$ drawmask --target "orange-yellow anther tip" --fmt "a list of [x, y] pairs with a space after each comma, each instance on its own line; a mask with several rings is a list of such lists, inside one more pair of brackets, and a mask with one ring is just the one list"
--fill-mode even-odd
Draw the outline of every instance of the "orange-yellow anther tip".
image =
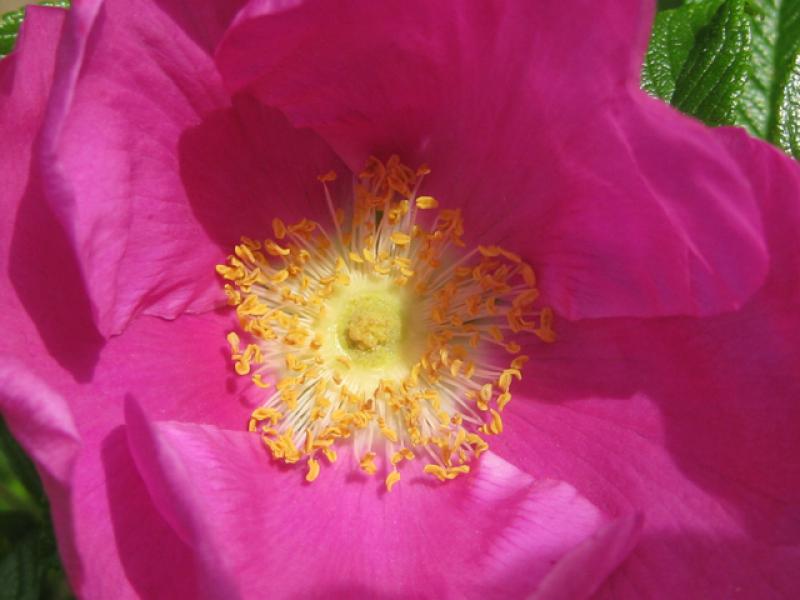
[[387, 476], [385, 482], [386, 487], [388, 492], [391, 492], [393, 487], [396, 483], [400, 481], [401, 477], [400, 473], [397, 471], [391, 471]]
[[437, 208], [439, 206], [438, 202], [434, 197], [430, 196], [420, 196], [416, 198], [416, 206], [419, 208], [424, 210]]
[[312, 457], [309, 457], [308, 462], [308, 470], [306, 476], [306, 481], [313, 482], [318, 477], [320, 470], [320, 465], [318, 461]]

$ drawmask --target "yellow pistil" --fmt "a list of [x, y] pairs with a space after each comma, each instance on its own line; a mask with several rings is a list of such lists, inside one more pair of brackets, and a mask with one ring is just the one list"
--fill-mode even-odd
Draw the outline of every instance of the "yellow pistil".
[[[399, 469], [417, 469], [444, 482], [470, 472], [470, 463], [490, 447], [484, 437], [503, 433], [502, 413], [510, 401], [513, 382], [520, 380], [527, 357], [520, 354], [523, 339], [554, 342], [553, 311], [539, 305], [535, 273], [520, 255], [493, 244], [462, 250], [463, 224], [459, 210], [441, 209], [433, 196], [416, 195], [429, 168], [412, 171], [394, 156], [385, 163], [373, 158], [356, 178], [351, 206], [336, 207], [328, 185], [337, 179], [333, 171], [320, 177], [332, 225], [327, 228], [306, 219], [290, 224], [274, 217], [268, 239], [242, 238], [224, 265], [217, 265], [228, 304], [234, 307], [241, 327], [226, 336], [235, 372], [252, 380], [252, 391], [260, 401], [247, 422], [247, 429], [260, 435], [273, 460], [291, 464], [305, 460], [308, 483], [319, 478], [323, 455], [328, 464], [338, 460], [337, 449], [348, 443], [359, 469], [372, 476], [380, 471], [388, 492], [402, 479]], [[424, 456], [431, 462], [420, 465], [415, 458]]]

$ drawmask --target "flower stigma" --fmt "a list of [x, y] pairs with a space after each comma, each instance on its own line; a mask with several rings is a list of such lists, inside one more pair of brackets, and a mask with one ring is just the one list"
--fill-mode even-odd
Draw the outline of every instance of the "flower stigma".
[[274, 460], [291, 464], [305, 462], [305, 479], [311, 483], [320, 475], [322, 464], [336, 462], [343, 443], [350, 443], [357, 468], [369, 475], [381, 473], [390, 492], [409, 463], [420, 464], [423, 472], [444, 482], [469, 472], [472, 461], [488, 449], [488, 438], [503, 432], [502, 412], [511, 400], [511, 384], [520, 378], [527, 359], [517, 338], [531, 333], [546, 343], [555, 341], [552, 309], [539, 306], [534, 270], [518, 255], [495, 245], [464, 250], [462, 217], [459, 209], [438, 209], [438, 200], [418, 193], [428, 167], [413, 171], [394, 156], [384, 163], [374, 157], [354, 180], [351, 206], [335, 208], [330, 184], [337, 178], [333, 171], [320, 177], [332, 223], [330, 229], [306, 219], [290, 225], [275, 217], [270, 239], [242, 238], [225, 264], [215, 267], [224, 280], [228, 303], [235, 308], [241, 329], [227, 335], [236, 374], [250, 378], [262, 400], [250, 416], [248, 429], [259, 434]]

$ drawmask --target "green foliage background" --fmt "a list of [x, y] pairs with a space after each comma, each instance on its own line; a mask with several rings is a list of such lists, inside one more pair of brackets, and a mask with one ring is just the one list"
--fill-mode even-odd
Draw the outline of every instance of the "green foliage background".
[[[642, 86], [646, 91], [710, 125], [737, 125], [783, 149], [787, 153], [800, 160], [800, 0], [663, 0], [658, 3], [659, 8], [642, 73]], [[0, 420], [0, 600], [30, 600], [71, 598], [58, 557], [47, 500], [34, 467]], [[24, 10], [4, 14], [0, 20], [0, 57], [12, 51], [17, 32], [24, 18]], [[69, 0], [54, 0], [40, 4], [69, 8]]]
[[687, 0], [682, 4], [661, 10], [657, 15], [642, 75], [642, 85], [645, 90], [711, 125], [738, 125], [800, 159], [800, 0]]

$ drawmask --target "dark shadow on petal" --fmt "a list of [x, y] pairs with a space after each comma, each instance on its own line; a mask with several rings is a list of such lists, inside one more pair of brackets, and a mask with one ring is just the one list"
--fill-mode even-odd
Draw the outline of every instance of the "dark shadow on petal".
[[123, 568], [130, 583], [142, 598], [196, 598], [195, 577], [185, 576], [194, 570], [193, 555], [190, 549], [177, 535], [154, 506], [130, 453], [124, 426], [118, 426], [103, 441], [101, 453], [113, 530]]
[[104, 340], [95, 327], [87, 294], [72, 246], [63, 228], [44, 199], [37, 167], [32, 165], [27, 187], [16, 215], [10, 250], [9, 277], [26, 311], [34, 323], [49, 354], [80, 383], [90, 381]]
[[[379, 592], [376, 588], [372, 588], [364, 585], [353, 584], [351, 585], [334, 585], [336, 586], [325, 585], [323, 589], [310, 590], [296, 595], [290, 596], [291, 600], [328, 600], [332, 598], [368, 599], [373, 600], [421, 600], [428, 597], [425, 593], [421, 593], [417, 595], [399, 594], [392, 594], [383, 592]], [[380, 560], [380, 556], [375, 556], [376, 561]]]
[[[771, 271], [762, 289], [739, 310], [708, 318], [608, 319], [556, 323], [560, 341], [549, 347], [533, 345], [523, 384], [533, 402], [556, 403], [592, 419], [633, 439], [640, 435], [643, 449], [648, 444], [663, 445], [683, 475], [709, 495], [749, 533], [751, 543], [783, 548], [800, 543], [800, 407], [800, 378], [797, 371], [800, 364], [800, 278], [800, 238], [797, 234], [800, 211], [796, 201], [794, 174], [787, 169], [765, 173], [757, 191], [763, 202], [762, 217], [771, 259]], [[614, 488], [614, 469], [607, 466], [610, 454], [589, 459], [608, 488]], [[639, 412], [646, 401], [652, 402], [660, 412], [661, 424], [643, 423]], [[606, 398], [608, 403], [582, 401], [589, 398]], [[531, 411], [532, 427], [536, 412]]]
[[[328, 219], [323, 189], [316, 177], [333, 169], [343, 176], [346, 169], [325, 143], [313, 132], [293, 128], [279, 111], [265, 107], [251, 97], [241, 95], [234, 98], [233, 107], [212, 112], [198, 125], [185, 131], [179, 142], [180, 174], [194, 215], [213, 241], [227, 254], [243, 234], [257, 240], [272, 236], [272, 219], [277, 216], [288, 222], [308, 218], [326, 224]], [[349, 176], [339, 177], [349, 182]]]
[[[565, 411], [577, 410], [587, 428], [594, 418], [607, 436], [616, 426], [636, 446], [635, 437], [641, 436], [643, 446], [662, 443], [684, 476], [716, 499], [757, 540], [774, 546], [800, 543], [800, 449], [800, 404], [788, 400], [800, 397], [800, 381], [795, 372], [800, 360], [800, 317], [790, 305], [772, 299], [768, 289], [740, 311], [707, 319], [677, 318], [650, 320], [617, 319], [591, 320], [556, 325], [561, 341], [549, 347], [533, 348], [522, 385], [530, 401], [562, 405]], [[661, 427], [637, 419], [645, 397], [660, 410]], [[609, 487], [614, 487], [614, 471], [606, 465], [615, 452], [595, 461]], [[599, 400], [581, 402], [591, 398], [606, 398], [608, 403], [603, 407]], [[590, 430], [572, 434], [593, 437]], [[535, 410], [528, 412], [535, 428]]]
[[225, 28], [231, 21], [238, 10], [245, 4], [244, 0], [214, 0], [210, 2], [197, 3], [186, 0], [157, 0], [157, 5], [176, 22], [181, 29], [200, 46], [206, 49], [209, 53], [213, 53], [223, 34]]
[[[765, 544], [756, 544], [749, 540], [721, 535], [705, 535], [686, 531], [685, 533], [645, 534], [621, 568], [611, 575], [593, 597], [597, 600], [641, 597], [644, 589], [648, 591], [647, 597], [668, 599], [677, 598], [694, 598], [706, 600], [726, 600], [734, 598], [745, 600], [761, 600], [771, 598], [800, 598], [800, 551], [796, 548], [775, 548]], [[654, 574], [653, 565], [658, 565], [658, 572]]]

